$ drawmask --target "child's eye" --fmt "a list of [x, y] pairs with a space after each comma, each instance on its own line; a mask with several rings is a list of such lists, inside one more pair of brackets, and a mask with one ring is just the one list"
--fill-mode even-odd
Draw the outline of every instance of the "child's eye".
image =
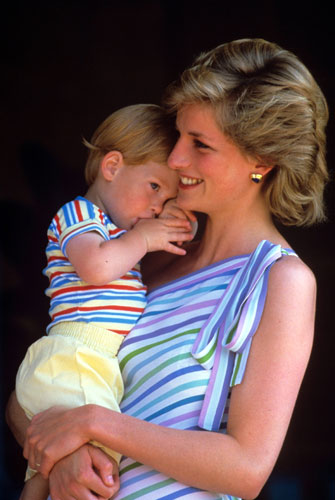
[[152, 189], [156, 191], [159, 191], [160, 187], [157, 183], [151, 182], [150, 184]]

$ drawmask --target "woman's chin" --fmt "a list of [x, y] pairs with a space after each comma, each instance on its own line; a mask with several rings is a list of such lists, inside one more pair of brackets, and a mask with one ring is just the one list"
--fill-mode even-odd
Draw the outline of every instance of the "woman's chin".
[[195, 197], [191, 196], [186, 192], [180, 190], [177, 195], [177, 200], [178, 206], [184, 210], [188, 210], [197, 211], [197, 200]]

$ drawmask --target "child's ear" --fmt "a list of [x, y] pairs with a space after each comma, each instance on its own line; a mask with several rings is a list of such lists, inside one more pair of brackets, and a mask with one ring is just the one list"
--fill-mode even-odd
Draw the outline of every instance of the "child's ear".
[[112, 181], [115, 175], [118, 171], [124, 164], [123, 157], [122, 153], [118, 151], [114, 150], [106, 154], [103, 158], [101, 162], [101, 172], [105, 180]]

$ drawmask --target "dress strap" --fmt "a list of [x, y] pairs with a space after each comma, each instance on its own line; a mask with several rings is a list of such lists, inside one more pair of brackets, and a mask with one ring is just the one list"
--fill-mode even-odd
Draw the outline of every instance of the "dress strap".
[[227, 287], [213, 312], [201, 329], [192, 348], [191, 355], [206, 369], [212, 370], [199, 419], [198, 426], [208, 430], [218, 430], [222, 419], [230, 387], [242, 382], [252, 338], [258, 327], [263, 311], [267, 290], [269, 272], [273, 264], [284, 255], [296, 255], [294, 252], [283, 250], [280, 245], [275, 245], [264, 239], [257, 247], [234, 276]]

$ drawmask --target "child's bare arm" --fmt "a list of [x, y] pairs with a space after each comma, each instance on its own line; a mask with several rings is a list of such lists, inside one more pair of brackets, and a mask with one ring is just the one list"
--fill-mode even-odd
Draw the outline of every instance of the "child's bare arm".
[[188, 241], [192, 239], [188, 220], [172, 219], [141, 219], [133, 228], [116, 239], [107, 241], [102, 238], [98, 233], [92, 231], [75, 237], [67, 244], [67, 254], [70, 261], [80, 278], [90, 284], [98, 286], [105, 284], [119, 278], [125, 274], [148, 252], [162, 250], [180, 255], [187, 253], [170, 242], [177, 241]]

